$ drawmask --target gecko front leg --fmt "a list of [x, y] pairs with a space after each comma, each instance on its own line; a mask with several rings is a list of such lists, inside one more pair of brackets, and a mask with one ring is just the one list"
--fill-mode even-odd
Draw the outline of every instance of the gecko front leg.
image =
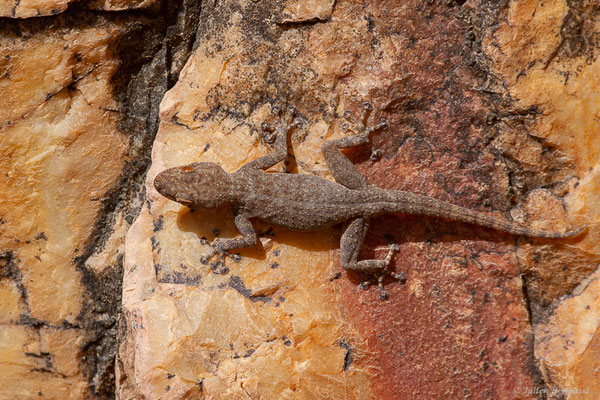
[[255, 245], [258, 241], [256, 233], [251, 223], [247, 217], [243, 215], [236, 215], [234, 221], [236, 227], [241, 234], [241, 236], [229, 239], [216, 238], [211, 243], [205, 242], [203, 244], [208, 244], [211, 248], [209, 254], [201, 258], [202, 264], [207, 264], [210, 259], [218, 253], [220, 256], [220, 260], [211, 266], [214, 273], [223, 274], [227, 273], [228, 269], [225, 265], [225, 256], [229, 256], [235, 260], [233, 261], [239, 261], [240, 257], [239, 254], [231, 254], [230, 251], [235, 249], [251, 247]]
[[[287, 151], [287, 135], [291, 130], [300, 126], [301, 124], [300, 120], [296, 118], [296, 108], [292, 106], [288, 107], [287, 113], [282, 114], [280, 106], [274, 106], [272, 111], [280, 120], [279, 126], [273, 129], [268, 125], [263, 122], [262, 129], [275, 135], [274, 151], [266, 155], [245, 164], [232, 175], [244, 175], [244, 171], [259, 169], [267, 169], [286, 159]], [[203, 244], [211, 245], [211, 251], [205, 256], [200, 259], [203, 264], [207, 264], [211, 258], [218, 254], [220, 255], [220, 260], [211, 266], [214, 273], [225, 274], [229, 271], [225, 264], [225, 257], [229, 256], [236, 262], [240, 260], [239, 254], [231, 254], [230, 251], [241, 248], [253, 247], [257, 242], [257, 237], [254, 229], [248, 218], [242, 214], [238, 214], [233, 209], [235, 216], [234, 222], [236, 227], [242, 235], [241, 237], [226, 239], [217, 238], [211, 242], [203, 241]]]

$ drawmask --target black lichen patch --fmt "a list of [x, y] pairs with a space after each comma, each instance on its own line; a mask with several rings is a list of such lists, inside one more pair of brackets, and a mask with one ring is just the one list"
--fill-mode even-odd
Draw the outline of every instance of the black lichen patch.
[[591, 64], [597, 58], [598, 50], [600, 47], [600, 35], [595, 27], [600, 19], [600, 6], [596, 1], [574, 0], [567, 0], [568, 7], [568, 11], [562, 22], [561, 29], [561, 40], [554, 50], [545, 62], [544, 68], [547, 68], [552, 62], [566, 58], [574, 58], [583, 57], [586, 63]]
[[353, 361], [352, 351], [352, 347], [350, 345], [347, 341], [343, 339], [339, 342], [339, 346], [345, 349], [346, 353], [344, 357], [344, 368], [343, 366], [344, 371], [347, 371], [350, 367]]
[[86, 332], [86, 340], [81, 349], [81, 360], [84, 366], [84, 373], [89, 379], [89, 386], [91, 391], [96, 397], [109, 399], [114, 393], [114, 381], [115, 377], [114, 362], [117, 349], [118, 320], [121, 307], [122, 279], [123, 270], [122, 264], [114, 264], [99, 275], [85, 267], [80, 267], [83, 277], [83, 282], [87, 290], [82, 309], [77, 319], [78, 323]]
[[[158, 279], [160, 283], [182, 284], [190, 286], [199, 286], [201, 282], [202, 278], [200, 275], [192, 276], [186, 274], [178, 271], [171, 271], [169, 272], [158, 275]], [[157, 267], [157, 274], [160, 272], [158, 264]]]
[[47, 241], [48, 239], [44, 232], [40, 232], [35, 238], [37, 240], [45, 240]]
[[160, 252], [159, 245], [159, 243], [155, 236], [152, 236], [151, 238], [152, 250]]
[[21, 272], [18, 266], [13, 251], [6, 251], [0, 254], [0, 279], [5, 278], [13, 279], [12, 280], [17, 288], [21, 296], [26, 312], [25, 316], [28, 316], [30, 311], [28, 303], [28, 295], [25, 287], [23, 283], [23, 277]]
[[163, 227], [164, 223], [163, 217], [161, 214], [157, 219], [153, 221], [153, 231], [156, 232], [160, 231]]
[[243, 296], [249, 299], [254, 302], [261, 301], [267, 303], [273, 299], [271, 297], [262, 295], [253, 295], [251, 290], [246, 288], [242, 280], [239, 276], [231, 275], [229, 282], [229, 287], [235, 290]]

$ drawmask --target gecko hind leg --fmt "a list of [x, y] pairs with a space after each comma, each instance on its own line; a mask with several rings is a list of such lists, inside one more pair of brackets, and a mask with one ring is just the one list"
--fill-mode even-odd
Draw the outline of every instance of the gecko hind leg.
[[404, 273], [397, 274], [389, 269], [394, 252], [398, 250], [398, 246], [395, 244], [391, 246], [386, 257], [382, 260], [371, 259], [367, 260], [358, 260], [358, 256], [368, 228], [368, 220], [365, 218], [356, 218], [346, 228], [342, 236], [340, 243], [341, 262], [343, 270], [350, 271], [355, 271], [370, 275], [370, 278], [361, 283], [361, 288], [366, 289], [376, 280], [380, 291], [379, 297], [382, 301], [388, 298], [389, 294], [383, 285], [384, 278], [389, 275], [396, 279], [401, 283], [405, 282], [406, 278]]
[[[365, 102], [363, 105], [363, 111], [358, 123], [352, 123], [350, 111], [344, 111], [344, 118], [350, 123], [345, 123], [342, 127], [345, 132], [351, 132], [352, 134], [336, 140], [326, 141], [322, 146], [321, 150], [329, 170], [335, 181], [351, 189], [359, 189], [367, 186], [366, 180], [354, 165], [340, 150], [362, 145], [367, 145], [371, 146], [369, 135], [373, 132], [387, 128], [387, 123], [384, 119], [377, 125], [367, 129], [365, 125], [372, 107], [370, 103]], [[379, 152], [372, 150], [371, 158], [373, 159]], [[351, 121], [353, 126], [350, 125]]]

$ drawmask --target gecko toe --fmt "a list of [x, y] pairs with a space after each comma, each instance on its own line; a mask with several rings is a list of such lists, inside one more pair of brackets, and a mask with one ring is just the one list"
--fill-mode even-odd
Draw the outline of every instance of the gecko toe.
[[269, 124], [265, 121], [263, 121], [260, 125], [260, 127], [263, 132], [267, 132], [272, 133], [274, 130], [274, 128]]
[[276, 134], [275, 136], [272, 132], [268, 132], [267, 134], [263, 135], [263, 138], [264, 142], [270, 145], [274, 143], [276, 138]]
[[376, 161], [380, 158], [381, 152], [379, 149], [374, 149], [371, 154], [369, 158], [372, 161]]
[[387, 130], [388, 128], [388, 123], [386, 119], [387, 118], [382, 118], [379, 125], [380, 127], [380, 129]]
[[387, 300], [390, 296], [389, 292], [386, 290], [382, 288], [380, 288], [380, 292], [378, 298], [379, 296], [379, 300]]
[[220, 275], [224, 275], [228, 273], [229, 272], [229, 268], [225, 265], [223, 261], [219, 261], [210, 266], [213, 273]]
[[288, 114], [291, 118], [295, 117], [297, 113], [297, 108], [295, 106], [291, 105], [289, 105], [287, 110]]
[[389, 274], [401, 284], [405, 284], [407, 279], [407, 277], [405, 273], [403, 272], [398, 273], [392, 272]]

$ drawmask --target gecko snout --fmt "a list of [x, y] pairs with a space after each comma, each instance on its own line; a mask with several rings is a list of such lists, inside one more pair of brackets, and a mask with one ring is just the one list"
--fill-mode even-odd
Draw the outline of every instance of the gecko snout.
[[154, 186], [157, 191], [162, 195], [172, 200], [175, 200], [176, 194], [174, 188], [177, 186], [173, 184], [173, 180], [171, 176], [172, 175], [169, 170], [165, 170], [160, 173], [155, 177], [154, 182]]
[[154, 187], [159, 193], [164, 195], [163, 192], [165, 188], [164, 170], [156, 176], [153, 183], [154, 183]]
[[189, 192], [190, 187], [193, 187], [194, 176], [193, 173], [195, 169], [193, 164], [192, 164], [179, 167], [170, 168], [159, 173], [154, 180], [154, 187], [162, 196], [187, 206], [191, 206], [193, 203], [192, 197]]

